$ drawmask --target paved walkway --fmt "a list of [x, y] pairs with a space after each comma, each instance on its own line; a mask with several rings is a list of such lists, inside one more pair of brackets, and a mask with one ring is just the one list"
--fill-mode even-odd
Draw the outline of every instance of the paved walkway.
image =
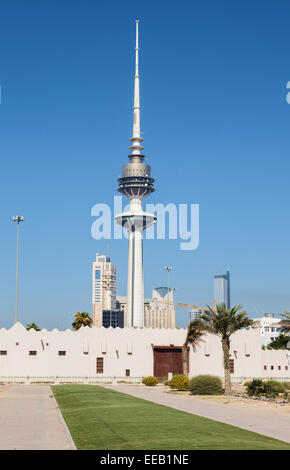
[[165, 387], [147, 387], [132, 385], [120, 385], [106, 385], [106, 387], [124, 393], [183, 411], [239, 427], [251, 431], [281, 440], [282, 441], [290, 442], [290, 416], [280, 415], [251, 408], [245, 408], [235, 404], [223, 404], [200, 400], [191, 396], [179, 396], [164, 392]]
[[54, 401], [50, 387], [46, 385], [7, 385], [0, 388], [0, 450], [68, 450], [72, 448], [60, 414]]

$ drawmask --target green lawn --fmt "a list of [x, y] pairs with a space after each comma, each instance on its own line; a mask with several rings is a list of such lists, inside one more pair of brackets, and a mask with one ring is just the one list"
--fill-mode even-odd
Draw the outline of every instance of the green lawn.
[[173, 409], [101, 387], [92, 385], [59, 385], [52, 388], [65, 420], [78, 449], [125, 450], [137, 449], [150, 450], [229, 449], [290, 449], [290, 444], [232, 426]]

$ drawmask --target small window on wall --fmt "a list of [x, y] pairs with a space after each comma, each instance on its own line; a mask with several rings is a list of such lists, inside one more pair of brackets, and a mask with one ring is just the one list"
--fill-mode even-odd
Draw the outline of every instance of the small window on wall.
[[278, 366], [278, 370], [281, 370], [281, 366]]
[[0, 355], [7, 355], [7, 350], [1, 350], [0, 353]]
[[271, 369], [272, 370], [274, 370], [274, 366], [272, 364]]
[[29, 350], [29, 355], [32, 356], [36, 356], [37, 355], [37, 351], [33, 350], [31, 350], [30, 352]]
[[104, 371], [104, 361], [103, 357], [98, 357], [96, 361], [96, 372], [99, 373], [103, 373]]
[[126, 377], [128, 377], [130, 376], [130, 369], [126, 369], [126, 375], [125, 373]]
[[230, 359], [229, 362], [230, 373], [233, 374], [234, 372], [234, 359]]
[[264, 370], [267, 370], [267, 366], [265, 364], [264, 366]]
[[288, 371], [288, 366], [285, 366], [285, 370]]
[[61, 350], [63, 351], [58, 351], [58, 355], [61, 356], [66, 356], [66, 351]]

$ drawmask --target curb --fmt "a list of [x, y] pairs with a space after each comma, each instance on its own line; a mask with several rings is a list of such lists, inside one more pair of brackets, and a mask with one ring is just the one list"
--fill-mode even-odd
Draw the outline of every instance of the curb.
[[51, 387], [50, 386], [51, 395], [52, 393], [52, 398], [56, 407], [58, 413], [60, 417], [62, 423], [70, 445], [71, 446], [71, 450], [77, 450], [76, 446], [72, 438], [71, 434], [67, 425], [64, 419], [60, 409], [58, 405]]

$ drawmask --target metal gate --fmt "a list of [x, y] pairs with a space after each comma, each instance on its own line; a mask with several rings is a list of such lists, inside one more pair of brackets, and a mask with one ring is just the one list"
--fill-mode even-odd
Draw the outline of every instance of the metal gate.
[[174, 374], [182, 374], [183, 372], [182, 351], [182, 347], [172, 346], [154, 346], [154, 376], [162, 378], [168, 377], [168, 373], [170, 372]]

